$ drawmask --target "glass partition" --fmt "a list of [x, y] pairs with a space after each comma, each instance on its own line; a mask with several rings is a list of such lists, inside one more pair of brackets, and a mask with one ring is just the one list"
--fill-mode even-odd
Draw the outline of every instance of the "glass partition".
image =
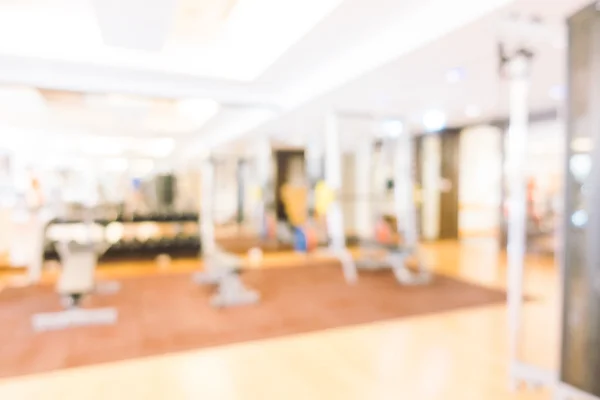
[[600, 13], [595, 6], [590, 6], [569, 19], [568, 129], [567, 140], [566, 189], [563, 250], [564, 256], [564, 301], [563, 308], [561, 380], [565, 383], [596, 396], [600, 396], [600, 347], [600, 268], [599, 262], [600, 215], [598, 211], [600, 196], [600, 169], [598, 139], [600, 132]]

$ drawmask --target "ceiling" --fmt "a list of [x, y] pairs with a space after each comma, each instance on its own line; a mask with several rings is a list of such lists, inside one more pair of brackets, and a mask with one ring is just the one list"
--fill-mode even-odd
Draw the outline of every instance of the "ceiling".
[[[447, 113], [451, 124], [471, 121], [464, 114], [466, 106], [475, 105], [481, 119], [505, 113], [505, 91], [498, 82], [495, 50], [496, 24], [509, 8], [543, 14], [560, 40], [560, 23], [564, 16], [588, 1], [580, 0], [323, 0], [57, 0], [0, 0], [0, 114], [1, 138], [27, 134], [45, 139], [35, 143], [63, 143], [88, 137], [103, 145], [82, 147], [140, 149], [143, 138], [157, 141], [150, 148], [172, 148], [171, 155], [179, 159], [190, 157], [208, 146], [245, 148], [245, 139], [267, 134], [289, 144], [302, 144], [304, 135], [322, 132], [323, 115], [331, 109], [355, 116], [343, 120], [343, 132], [363, 132], [374, 124], [364, 117], [395, 116], [417, 125], [424, 110], [435, 108]], [[548, 94], [561, 84], [563, 51], [560, 41], [551, 40], [540, 46], [532, 92], [533, 108], [553, 107], [558, 103]], [[462, 68], [464, 79], [451, 85], [446, 81], [447, 71], [453, 68]], [[148, 155], [162, 153], [144, 150]]]
[[13, 1], [0, 1], [0, 53], [58, 61], [113, 67], [243, 81], [253, 81], [284, 52], [341, 2], [341, 0], [312, 0], [300, 2], [292, 0], [48, 0]]
[[381, 134], [381, 120], [399, 119], [413, 132], [424, 132], [423, 118], [428, 112], [437, 111], [445, 114], [448, 126], [463, 126], [508, 117], [508, 82], [499, 76], [499, 65], [497, 49], [499, 26], [506, 16], [514, 12], [530, 15], [538, 15], [543, 18], [544, 32], [542, 40], [534, 45], [535, 53], [532, 68], [529, 103], [532, 113], [559, 109], [563, 105], [566, 50], [566, 31], [564, 22], [566, 17], [590, 2], [585, 0], [521, 0], [464, 26], [433, 42], [378, 68], [289, 112], [285, 113], [254, 130], [253, 134], [267, 134], [291, 145], [304, 145], [310, 136], [323, 132], [326, 113], [333, 112], [338, 114], [343, 143], [350, 148], [361, 145], [360, 136]]

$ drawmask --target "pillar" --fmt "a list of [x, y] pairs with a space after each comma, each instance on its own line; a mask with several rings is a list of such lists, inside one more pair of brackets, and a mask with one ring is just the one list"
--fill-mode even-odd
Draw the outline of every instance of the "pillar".
[[369, 238], [373, 236], [373, 224], [372, 195], [373, 189], [372, 185], [373, 173], [373, 138], [369, 135], [362, 140], [355, 153], [354, 164], [354, 194], [355, 199], [354, 206], [355, 223], [356, 233], [359, 238]]
[[201, 157], [200, 195], [199, 216], [200, 235], [203, 257], [213, 255], [216, 250], [216, 245], [214, 227], [213, 209], [214, 195], [214, 163], [209, 153], [205, 153]]
[[[335, 114], [330, 114], [326, 117], [325, 126], [325, 180], [330, 189], [335, 193], [339, 194], [342, 182], [341, 169], [341, 153], [338, 121]], [[343, 220], [343, 215], [339, 199], [336, 199], [330, 206], [327, 215], [327, 223], [330, 239], [331, 247], [338, 249], [345, 248], [345, 230]]]
[[412, 153], [413, 149], [411, 136], [409, 132], [402, 132], [396, 140], [394, 156], [394, 205], [398, 226], [398, 231], [403, 233], [405, 247], [414, 248], [417, 246], [418, 240], [415, 200], [415, 194], [413, 170], [413, 160]]
[[422, 165], [422, 219], [421, 223], [422, 229], [422, 235], [425, 240], [434, 240], [439, 237], [440, 221], [440, 192], [441, 152], [441, 141], [439, 135], [429, 135], [423, 138]]
[[510, 81], [510, 122], [508, 134], [507, 163], [507, 175], [509, 188], [508, 207], [508, 234], [507, 238], [508, 290], [507, 294], [509, 325], [509, 348], [511, 360], [515, 363], [519, 358], [519, 349], [521, 325], [521, 313], [522, 309], [524, 260], [526, 249], [526, 159], [529, 109], [528, 105], [530, 60], [522, 55], [517, 55], [509, 62], [507, 70]]

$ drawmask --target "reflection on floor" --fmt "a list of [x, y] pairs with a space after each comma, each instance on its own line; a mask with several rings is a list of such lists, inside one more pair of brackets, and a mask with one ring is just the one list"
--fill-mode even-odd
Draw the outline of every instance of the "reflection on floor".
[[[130, 398], [135, 399], [345, 399], [459, 399], [463, 400], [532, 399], [547, 399], [549, 395], [543, 392], [510, 393], [507, 388], [506, 337], [506, 313], [503, 304], [419, 317], [376, 323], [182, 353], [93, 366], [0, 381], [0, 399], [68, 399], [85, 398], [89, 400]], [[556, 336], [546, 334], [555, 322], [556, 276], [551, 260], [531, 258], [527, 264], [527, 292], [541, 299], [526, 306], [526, 343], [524, 357], [534, 362], [552, 366]], [[493, 243], [482, 239], [459, 244], [451, 242], [425, 246], [424, 254], [439, 272], [493, 287], [503, 288], [505, 280], [504, 260]]]

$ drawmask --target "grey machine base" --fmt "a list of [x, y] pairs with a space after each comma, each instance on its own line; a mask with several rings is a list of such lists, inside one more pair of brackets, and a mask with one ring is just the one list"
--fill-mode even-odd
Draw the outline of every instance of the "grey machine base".
[[43, 313], [37, 314], [32, 317], [32, 324], [34, 331], [38, 332], [67, 329], [67, 328], [87, 326], [112, 325], [117, 322], [118, 314], [116, 309], [110, 308], [86, 309], [75, 308], [57, 312]]
[[388, 269], [392, 271], [397, 282], [402, 285], [424, 285], [430, 283], [432, 277], [430, 272], [424, 268], [419, 259], [419, 270], [413, 271], [406, 266], [406, 259], [415, 252], [414, 250], [395, 246], [384, 246], [377, 243], [369, 242], [361, 242], [360, 255], [356, 262], [357, 269], [366, 270], [375, 270]]
[[96, 283], [94, 277], [98, 254], [102, 253], [106, 246], [101, 244], [60, 243], [58, 249], [61, 259], [62, 271], [56, 287], [57, 292], [61, 297], [63, 306], [66, 310], [56, 312], [42, 313], [35, 314], [32, 318], [32, 328], [37, 332], [65, 329], [75, 327], [105, 325], [111, 325], [117, 323], [118, 315], [116, 308], [83, 309], [79, 307], [80, 303], [86, 295], [91, 293], [106, 294], [113, 294], [120, 290], [120, 284], [116, 282], [108, 282]]
[[193, 279], [197, 284], [203, 285], [216, 286], [216, 293], [211, 297], [210, 304], [216, 308], [242, 306], [255, 304], [260, 301], [260, 294], [256, 291], [249, 289], [244, 285], [239, 276], [241, 264], [241, 260], [237, 257], [221, 252], [209, 256], [205, 258], [206, 271], [194, 274]]

